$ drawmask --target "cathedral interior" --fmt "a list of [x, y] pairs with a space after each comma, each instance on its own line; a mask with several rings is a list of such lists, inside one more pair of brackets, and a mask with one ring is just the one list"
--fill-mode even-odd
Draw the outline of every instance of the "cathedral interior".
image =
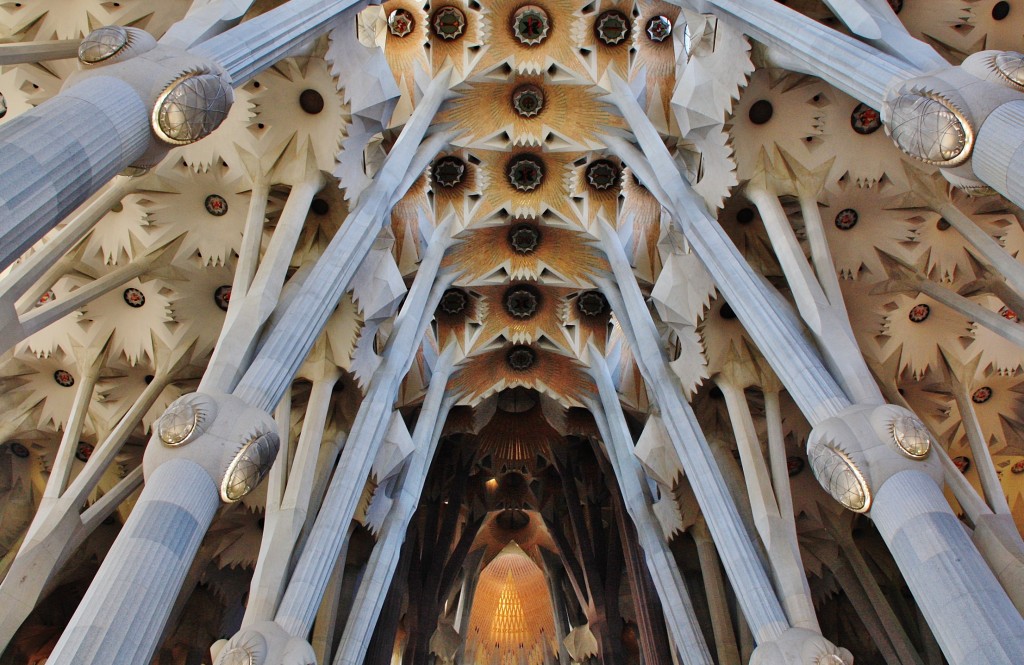
[[1024, 57], [1023, 0], [107, 0], [19, 0], [0, 7], [0, 665], [1022, 665], [1024, 656]]

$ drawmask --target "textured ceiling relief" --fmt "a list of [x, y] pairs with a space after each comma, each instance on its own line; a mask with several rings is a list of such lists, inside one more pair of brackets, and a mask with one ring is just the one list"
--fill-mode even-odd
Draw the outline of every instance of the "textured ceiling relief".
[[[677, 167], [779, 306], [799, 313], [806, 286], [786, 279], [795, 254], [817, 290], [849, 321], [850, 335], [886, 400], [913, 409], [979, 496], [1001, 491], [1018, 530], [1024, 525], [1024, 299], [991, 256], [1019, 265], [1024, 239], [1020, 209], [1000, 195], [955, 189], [932, 167], [899, 151], [875, 110], [813, 75], [783, 69], [733, 24], [659, 0], [390, 0], [367, 8], [239, 86], [229, 115], [209, 138], [174, 149], [153, 168], [122, 173], [95, 196], [99, 210], [74, 213], [0, 275], [0, 342], [0, 571], [11, 566], [55, 469], [64, 464], [73, 483], [98, 449], [106, 457], [85, 503], [93, 506], [135, 472], [159, 417], [178, 397], [193, 392], [235, 338], [241, 298], [260, 311], [253, 349], [261, 347], [344, 224], [357, 224], [400, 141], [435, 78], [450, 71], [449, 91], [426, 136], [442, 147], [416, 159], [358, 268], [276, 409], [285, 470], [308, 436], [316, 439], [307, 483], [315, 505], [294, 532], [305, 538], [365, 397], [384, 367], [408, 303], [436, 232], [448, 242], [420, 345], [397, 390], [396, 413], [372, 473], [361, 482], [348, 555], [329, 594], [351, 594], [401, 492], [396, 489], [439, 355], [452, 348], [448, 413], [412, 524], [398, 600], [389, 605], [396, 640], [446, 663], [540, 665], [593, 656], [613, 642], [623, 664], [638, 664], [644, 611], [629, 594], [633, 563], [593, 549], [619, 550], [638, 538], [624, 511], [604, 438], [611, 426], [588, 411], [600, 400], [593, 354], [608, 363], [660, 528], [700, 608], [710, 593], [694, 582], [714, 548], [688, 477], [667, 444], [658, 396], [649, 390], [622, 292], [614, 289], [616, 259], [601, 248], [605, 232], [620, 240], [672, 381], [692, 409], [735, 497], [755, 492], [744, 436], [757, 447], [780, 435], [788, 466], [770, 469], [771, 483], [790, 482], [794, 525], [810, 594], [825, 636], [866, 663], [911, 664], [880, 632], [885, 615], [865, 619], [836, 561], [847, 546], [897, 605], [908, 645], [921, 635], [898, 569], [868, 520], [840, 510], [815, 481], [805, 449], [812, 428], [668, 211], [653, 176], [630, 161], [635, 138], [614, 100], [614, 80], [623, 80]], [[153, 663], [210, 663], [209, 646], [238, 632], [273, 502], [281, 503], [287, 471], [274, 469], [269, 480], [219, 514], [201, 546], [186, 593]], [[0, 6], [3, 43], [80, 39], [103, 24], [142, 28], [158, 39], [190, 9], [184, 0], [25, 0]], [[955, 65], [978, 50], [1019, 48], [1024, 37], [1024, 8], [990, 0], [889, 0], [906, 30]], [[11, 662], [43, 662], [139, 496], [134, 487], [70, 559], [8, 647]], [[0, 66], [0, 127], [54, 96], [82, 64], [68, 58]], [[824, 2], [783, 3], [830, 27], [846, 30]], [[844, 332], [827, 324], [806, 334], [823, 349]], [[991, 454], [995, 491], [974, 458], [978, 440]], [[53, 257], [81, 216], [91, 215], [91, 227]], [[339, 645], [341, 621], [316, 646], [321, 657]], [[715, 649], [722, 662], [740, 662], [735, 642]], [[282, 3], [258, 2], [246, 21]], [[25, 267], [48, 261], [22, 284]], [[753, 524], [750, 504], [740, 503], [741, 518]], [[960, 517], [966, 511], [947, 488], [947, 497]], [[418, 592], [432, 604], [416, 615]]]

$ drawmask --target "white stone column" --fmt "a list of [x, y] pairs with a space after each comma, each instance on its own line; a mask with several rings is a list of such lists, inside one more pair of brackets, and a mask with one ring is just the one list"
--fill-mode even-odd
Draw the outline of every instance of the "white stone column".
[[207, 528], [220, 504], [218, 489], [205, 469], [193, 461], [181, 459], [164, 463], [149, 476], [143, 493], [47, 662], [53, 665], [134, 665], [149, 662], [185, 576]]
[[973, 546], [962, 525], [949, 508], [940, 489], [930, 477], [918, 471], [908, 470], [892, 476], [877, 492], [872, 518], [887, 544], [930, 627], [951, 665], [1019, 665], [1024, 649], [1024, 620], [1011, 603], [992, 572]]
[[454, 401], [446, 392], [448, 380], [453, 370], [454, 346], [449, 346], [437, 360], [431, 376], [429, 387], [413, 433], [414, 450], [407, 462], [398, 492], [392, 498], [395, 502], [391, 509], [369, 559], [339, 645], [333, 665], [360, 665], [363, 661], [377, 621], [399, 562], [400, 551], [409, 525], [417, 507], [441, 434], [447, 414]]
[[636, 526], [637, 535], [662, 606], [670, 633], [686, 665], [712, 665], [713, 660], [696, 617], [686, 586], [651, 508], [651, 503], [646, 486], [647, 478], [633, 450], [634, 445], [624, 418], [616, 389], [604, 358], [592, 344], [589, 349], [590, 369], [598, 388], [599, 400], [590, 406], [598, 425], [627, 510]]
[[5, 123], [0, 129], [0, 267], [5, 267], [111, 179], [142, 156], [150, 145], [150, 109], [132, 86], [118, 78], [99, 76], [84, 80], [37, 107]]
[[[234, 393], [249, 403], [266, 410], [273, 408], [303, 360], [370, 249], [395, 200], [400, 184], [416, 160], [423, 157], [417, 150], [437, 111], [447, 95], [451, 68], [447, 68], [432, 81], [375, 178], [374, 186], [364, 191], [355, 210], [348, 217], [321, 256], [298, 292], [236, 387]], [[429, 160], [443, 144], [433, 142]]]
[[384, 353], [384, 360], [372, 378], [370, 387], [362, 403], [327, 493], [278, 609], [275, 620], [289, 635], [304, 638], [309, 632], [332, 568], [346, 540], [348, 526], [353, 517], [372, 466], [392, 418], [394, 401], [401, 382], [414, 359], [425, 329], [442, 294], [450, 283], [450, 277], [435, 281], [429, 265], [422, 265], [396, 322], [395, 327]]
[[20, 42], [0, 44], [0, 65], [11, 65], [23, 63], [34, 63], [43, 61], [73, 58], [77, 57], [80, 39], [67, 39], [63, 40], [37, 41]]
[[739, 651], [729, 609], [726, 588], [722, 577], [717, 549], [704, 520], [700, 518], [690, 530], [697, 548], [699, 562], [713, 630], [716, 651], [720, 665], [740, 665]]
[[598, 282], [620, 321], [631, 330], [635, 339], [633, 351], [646, 383], [661, 412], [672, 447], [692, 486], [695, 496], [722, 554], [723, 561], [742, 608], [759, 642], [774, 639], [783, 633], [790, 625], [757, 553], [749, 537], [708, 444], [689, 405], [683, 398], [678, 385], [673, 383], [654, 324], [618, 239], [607, 225], [602, 223], [602, 243], [618, 283], [625, 290], [621, 292], [609, 281]]
[[1024, 101], [1010, 101], [996, 108], [986, 119], [978, 131], [972, 159], [974, 170], [978, 177], [1019, 206], [1024, 206], [1024, 117]]

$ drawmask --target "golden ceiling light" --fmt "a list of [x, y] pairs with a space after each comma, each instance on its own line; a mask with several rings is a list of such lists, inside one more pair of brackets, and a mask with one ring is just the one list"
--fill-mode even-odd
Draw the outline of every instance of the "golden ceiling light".
[[493, 663], [521, 663], [525, 665], [542, 665], [546, 659], [557, 655], [558, 648], [555, 635], [553, 610], [544, 573], [513, 540], [481, 571], [471, 611], [466, 650], [467, 662], [482, 665]]
[[535, 2], [520, 0], [496, 0], [487, 3], [485, 16], [488, 46], [476, 68], [480, 71], [490, 71], [505, 63], [518, 73], [538, 73], [547, 69], [551, 63], [556, 63], [559, 69], [586, 77], [587, 71], [577, 52], [576, 27], [579, 10], [587, 3], [570, 0], [546, 0]]
[[507, 363], [507, 356], [514, 347], [506, 346], [467, 357], [449, 383], [449, 389], [462, 395], [461, 403], [473, 405], [496, 391], [519, 386], [536, 389], [569, 406], [579, 406], [596, 391], [592, 382], [576, 359], [552, 351], [527, 348], [534, 352], [534, 358], [531, 366], [524, 370], [515, 370]]
[[[479, 432], [478, 458], [490, 456], [492, 469], [498, 474], [508, 471], [532, 471], [537, 456], [550, 458], [552, 446], [557, 444], [560, 439], [558, 432], [552, 428], [545, 418], [537, 395], [521, 388], [501, 392], [498, 398], [500, 404], [491, 419]], [[524, 407], [522, 411], [505, 409]]]
[[[537, 280], [546, 269], [564, 283], [584, 287], [592, 286], [592, 274], [609, 268], [607, 262], [588, 235], [576, 230], [539, 224], [530, 218], [517, 218], [504, 225], [473, 227], [460, 234], [461, 242], [452, 248], [444, 260], [445, 265], [457, 268], [461, 273], [458, 284], [475, 284], [503, 266], [512, 280]], [[530, 251], [518, 251], [509, 232], [520, 226], [531, 226], [537, 230], [537, 241]]]
[[[459, 88], [461, 95], [439, 114], [439, 121], [454, 123], [462, 132], [452, 143], [456, 145], [488, 149], [539, 146], [574, 151], [597, 150], [606, 148], [596, 137], [603, 128], [623, 127], [623, 121], [609, 106], [600, 100], [605, 92], [594, 87], [576, 84], [554, 83], [546, 76], [514, 76], [503, 82], [485, 81], [468, 82]], [[508, 136], [499, 144], [494, 143], [503, 131]]]

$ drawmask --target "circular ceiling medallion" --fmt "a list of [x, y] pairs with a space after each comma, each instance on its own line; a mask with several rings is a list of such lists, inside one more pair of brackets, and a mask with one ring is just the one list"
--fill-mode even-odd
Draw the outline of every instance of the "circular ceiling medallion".
[[585, 172], [586, 179], [589, 185], [598, 190], [606, 190], [618, 185], [621, 174], [621, 168], [613, 162], [601, 159], [603, 160], [597, 160], [588, 165]]
[[55, 292], [51, 289], [47, 289], [44, 293], [40, 295], [36, 302], [36, 306], [40, 306], [45, 304], [56, 299]]
[[83, 462], [87, 462], [91, 456], [94, 450], [94, 446], [84, 442], [79, 442], [75, 455], [76, 459]]
[[844, 231], [852, 229], [857, 223], [859, 219], [859, 216], [856, 210], [851, 208], [846, 208], [837, 213], [834, 221], [836, 228]]
[[968, 457], [964, 456], [958, 456], [953, 458], [953, 463], [962, 474], [966, 474], [971, 466], [971, 461]]
[[313, 115], [318, 114], [323, 111], [325, 104], [323, 96], [317, 91], [313, 89], [305, 89], [300, 94], [299, 99], [300, 107], [307, 113]]
[[787, 456], [787, 472], [789, 477], [793, 477], [799, 474], [803, 470], [805, 463], [801, 457], [793, 456]]
[[74, 385], [75, 381], [74, 377], [67, 371], [62, 369], [59, 369], [54, 372], [53, 377], [57, 384], [63, 387], [70, 387]]
[[215, 290], [214, 297], [215, 302], [220, 309], [224, 311], [227, 311], [230, 301], [232, 288], [231, 285], [222, 285]]
[[435, 182], [445, 188], [453, 188], [462, 182], [466, 169], [465, 163], [460, 159], [456, 157], [448, 156], [437, 160], [432, 168], [432, 175]]
[[140, 308], [144, 306], [146, 301], [144, 293], [140, 290], [136, 288], [126, 288], [123, 293], [123, 298], [126, 304], [133, 308]]
[[388, 17], [388, 28], [391, 35], [399, 38], [403, 38], [411, 34], [415, 26], [415, 22], [412, 14], [408, 10], [399, 8], [392, 11]]
[[9, 447], [13, 455], [19, 458], [25, 458], [29, 457], [30, 453], [28, 449], [22, 444], [16, 441], [9, 443]]
[[539, 305], [539, 298], [534, 289], [523, 286], [510, 288], [506, 293], [505, 298], [505, 307], [507, 312], [514, 317], [524, 319], [532, 317], [537, 312]]
[[524, 371], [529, 369], [534, 365], [536, 358], [536, 353], [529, 347], [520, 345], [512, 348], [508, 353], [506, 357], [507, 363], [512, 370], [519, 371]]
[[651, 41], [659, 43], [663, 42], [671, 36], [673, 27], [670, 18], [660, 15], [651, 18], [646, 25], [646, 33]]
[[578, 298], [576, 303], [578, 311], [587, 316], [599, 316], [605, 313], [609, 309], [607, 300], [601, 292], [597, 291], [588, 291], [581, 294]]
[[533, 5], [525, 5], [515, 12], [513, 18], [513, 34], [523, 45], [532, 46], [540, 44], [547, 38], [550, 28], [550, 23], [547, 13], [540, 7]]
[[440, 309], [445, 313], [451, 315], [456, 315], [462, 313], [466, 308], [468, 304], [468, 298], [464, 290], [452, 288], [445, 291], [442, 296], [439, 305]]
[[774, 112], [773, 106], [770, 101], [762, 99], [754, 102], [748, 111], [748, 117], [751, 122], [756, 125], [763, 125], [770, 121], [773, 116]]
[[908, 317], [911, 322], [918, 323], [924, 322], [930, 316], [930, 306], [926, 304], [920, 303], [913, 306], [908, 314]]
[[449, 41], [457, 39], [464, 34], [466, 25], [466, 18], [462, 11], [455, 7], [451, 6], [446, 6], [437, 10], [434, 14], [431, 22], [435, 33], [444, 40]]
[[991, 398], [993, 394], [993, 390], [986, 385], [975, 390], [972, 395], [972, 401], [977, 404], [982, 404], [988, 402]]
[[630, 32], [630, 21], [626, 15], [616, 10], [609, 10], [600, 14], [595, 23], [595, 31], [600, 41], [606, 45], [611, 46], [619, 45], [625, 41]]
[[319, 216], [324, 216], [330, 211], [330, 207], [327, 201], [319, 197], [312, 200], [310, 207], [310, 211]]
[[756, 215], [753, 209], [749, 207], [744, 207], [737, 211], [735, 218], [736, 218], [737, 223], [745, 225], [754, 221]]
[[881, 117], [878, 111], [860, 102], [854, 109], [851, 114], [851, 127], [858, 133], [864, 135], [872, 134], [879, 129], [882, 125]]
[[509, 242], [514, 251], [520, 254], [527, 254], [533, 252], [539, 246], [540, 238], [540, 233], [538, 228], [531, 224], [522, 223], [513, 226], [509, 234]]
[[222, 216], [226, 214], [228, 210], [228, 204], [225, 198], [216, 194], [212, 194], [207, 196], [204, 202], [204, 207], [209, 214], [215, 216]]
[[512, 104], [515, 111], [520, 117], [527, 118], [531, 118], [537, 116], [543, 109], [545, 99], [543, 91], [538, 86], [531, 84], [526, 84], [515, 89], [512, 96]]
[[[1019, 474], [1024, 473], [1024, 460], [1020, 460], [1014, 464], [1011, 468], [1011, 472], [1015, 474]], [[13, 450], [13, 446], [17, 444], [12, 444], [12, 452]], [[26, 457], [27, 455], [27, 449], [26, 451]]]
[[510, 164], [508, 174], [509, 180], [513, 187], [520, 191], [527, 192], [532, 191], [540, 185], [544, 176], [543, 166], [537, 158], [530, 156], [522, 156], [513, 159]]
[[1011, 8], [1009, 3], [1004, 0], [1001, 0], [995, 4], [991, 11], [992, 18], [997, 21], [1002, 21], [1008, 17]]

